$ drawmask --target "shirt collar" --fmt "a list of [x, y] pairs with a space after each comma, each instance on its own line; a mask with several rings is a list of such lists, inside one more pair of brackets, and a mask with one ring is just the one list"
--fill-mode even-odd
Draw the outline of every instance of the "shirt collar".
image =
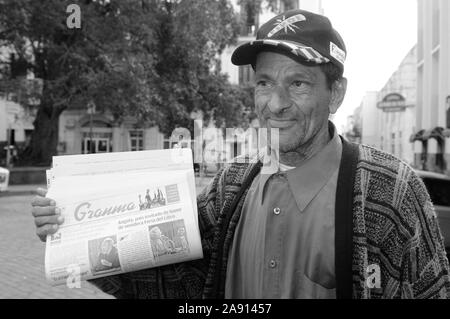
[[303, 211], [326, 184], [338, 168], [339, 168], [342, 154], [342, 143], [333, 123], [329, 121], [329, 130], [332, 137], [325, 147], [299, 167], [292, 168], [280, 167], [279, 158], [277, 153], [272, 151], [270, 155], [264, 152], [263, 161], [264, 165], [261, 170], [259, 184], [259, 195], [262, 205], [265, 193], [264, 190], [269, 179], [276, 173], [280, 173], [286, 176], [290, 188], [300, 211]]

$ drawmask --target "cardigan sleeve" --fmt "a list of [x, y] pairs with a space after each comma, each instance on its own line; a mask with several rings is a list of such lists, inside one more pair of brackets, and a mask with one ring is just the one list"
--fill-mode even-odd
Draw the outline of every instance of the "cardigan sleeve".
[[449, 264], [446, 254], [443, 238], [439, 226], [435, 210], [425, 186], [421, 179], [412, 171], [407, 185], [407, 189], [402, 205], [405, 207], [410, 219], [409, 224], [414, 231], [404, 247], [402, 263], [402, 283], [401, 298], [428, 299], [450, 299], [450, 291]]
[[197, 196], [197, 200], [199, 225], [202, 242], [202, 246], [204, 255], [203, 259], [180, 263], [111, 276], [90, 280], [89, 282], [104, 292], [118, 298], [134, 298], [147, 299], [176, 298], [189, 299], [202, 297], [204, 285], [208, 268], [209, 259], [213, 230], [215, 223], [215, 212], [217, 205], [216, 200], [219, 196], [217, 190], [219, 185], [219, 181], [223, 180], [223, 169], [216, 174], [212, 182]]

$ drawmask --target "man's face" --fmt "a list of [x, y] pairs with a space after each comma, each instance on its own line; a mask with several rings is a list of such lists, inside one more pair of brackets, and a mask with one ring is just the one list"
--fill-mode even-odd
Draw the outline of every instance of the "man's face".
[[318, 66], [305, 66], [281, 54], [270, 52], [261, 52], [257, 57], [255, 69], [255, 106], [262, 127], [279, 128], [279, 145], [281, 153], [292, 151], [309, 142], [327, 124], [330, 110], [329, 108], [332, 92], [327, 85], [326, 76]]
[[153, 227], [150, 231], [150, 238], [155, 240], [161, 238], [162, 232], [161, 234], [161, 230], [157, 227]]
[[104, 253], [108, 253], [112, 247], [112, 242], [110, 241], [103, 241], [101, 247], [101, 252]]

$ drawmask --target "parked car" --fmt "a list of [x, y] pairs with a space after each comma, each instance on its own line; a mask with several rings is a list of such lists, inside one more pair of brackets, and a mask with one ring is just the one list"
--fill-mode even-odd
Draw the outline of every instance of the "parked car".
[[446, 175], [425, 171], [416, 171], [421, 178], [424, 182], [430, 195], [432, 201], [434, 205], [439, 222], [440, 227], [444, 240], [447, 251], [447, 255], [450, 256], [450, 187], [450, 177]]

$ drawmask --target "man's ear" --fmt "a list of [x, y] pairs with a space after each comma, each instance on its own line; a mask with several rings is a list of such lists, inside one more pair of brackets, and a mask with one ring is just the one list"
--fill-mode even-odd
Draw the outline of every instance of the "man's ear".
[[344, 99], [346, 93], [347, 87], [347, 80], [346, 78], [342, 78], [342, 79], [335, 81], [332, 86], [332, 92], [329, 107], [330, 114], [335, 114], [341, 105]]

